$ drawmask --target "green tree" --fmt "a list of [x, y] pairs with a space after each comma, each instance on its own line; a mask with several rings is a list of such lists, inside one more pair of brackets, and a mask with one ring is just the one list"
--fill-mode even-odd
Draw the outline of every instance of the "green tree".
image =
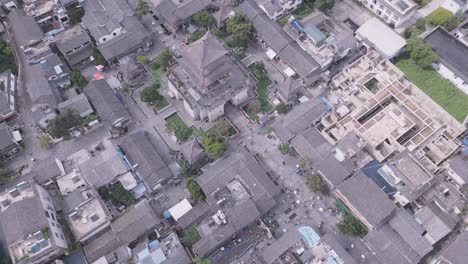
[[70, 24], [72, 25], [83, 22], [82, 21], [82, 17], [83, 17], [85, 13], [83, 8], [81, 7], [74, 7], [76, 6], [68, 8], [67, 7], [67, 12], [69, 19]]
[[201, 188], [197, 182], [191, 178], [187, 180], [186, 187], [189, 192], [193, 198], [194, 199], [198, 201], [203, 201], [206, 197]]
[[208, 259], [201, 259], [201, 258], [197, 256], [194, 260], [195, 264], [211, 264], [210, 260]]
[[71, 80], [74, 85], [76, 85], [81, 88], [85, 87], [88, 83], [88, 82], [85, 77], [81, 74], [80, 70], [76, 69], [73, 69], [71, 75]]
[[126, 206], [128, 206], [134, 203], [135, 199], [133, 195], [133, 194], [126, 190], [125, 189], [120, 182], [118, 182], [112, 187], [111, 192], [111, 196], [110, 198], [112, 202], [115, 206], [118, 206], [122, 204]]
[[215, 21], [213, 17], [207, 12], [209, 11], [201, 11], [195, 14], [194, 14], [192, 18], [196, 25], [207, 28], [208, 27], [212, 25]]
[[320, 11], [325, 12], [333, 8], [335, 1], [333, 0], [316, 0], [314, 4], [315, 8], [319, 9]]
[[137, 16], [141, 17], [149, 13], [150, 11], [151, 10], [149, 5], [146, 1], [142, 0], [138, 0], [137, 2], [137, 6], [136, 10]]
[[425, 32], [426, 24], [426, 20], [424, 18], [421, 18], [417, 19], [417, 20], [415, 24], [416, 29], [418, 29], [418, 30], [423, 32], [424, 30]]
[[200, 234], [199, 234], [196, 226], [194, 225], [193, 225], [188, 228], [188, 229], [184, 231], [183, 235], [183, 239], [184, 243], [187, 247], [192, 247], [193, 243], [194, 244], [201, 239]]
[[107, 66], [108, 64], [104, 57], [102, 55], [97, 48], [94, 48], [92, 54], [92, 55], [94, 59], [94, 63], [96, 66], [99, 65]]
[[137, 62], [138, 62], [145, 65], [149, 64], [149, 60], [146, 56], [142, 55], [138, 55], [136, 58]]
[[201, 31], [197, 31], [195, 32], [191, 35], [189, 39], [189, 43], [195, 42], [196, 41], [203, 37], [205, 33]]
[[214, 158], [219, 158], [223, 156], [226, 149], [227, 148], [223, 137], [219, 136], [214, 133], [210, 133], [208, 134], [203, 136], [202, 141], [205, 151], [209, 154]]
[[411, 38], [408, 42], [407, 46], [406, 48], [409, 54], [412, 61], [416, 64], [424, 68], [430, 68], [432, 63], [436, 61], [437, 57], [435, 53], [433, 52], [432, 47], [429, 43], [424, 42], [422, 39], [418, 38]]
[[316, 192], [323, 192], [327, 189], [327, 185], [320, 175], [316, 174], [311, 174], [307, 179], [307, 184], [311, 191]]
[[283, 102], [281, 103], [276, 106], [276, 110], [277, 110], [279, 114], [283, 114], [287, 112], [288, 110], [287, 105]]
[[290, 153], [291, 149], [290, 151], [290, 147], [289, 144], [281, 144], [280, 146], [279, 144], [279, 149], [282, 154], [285, 155], [289, 153]]
[[261, 108], [261, 102], [259, 100], [255, 99], [256, 100], [252, 100], [249, 104], [249, 106], [253, 113], [256, 114], [260, 112]]
[[180, 174], [186, 177], [191, 175], [191, 167], [188, 161], [184, 159], [182, 159], [178, 162], [181, 168], [180, 173]]
[[364, 237], [367, 233], [367, 231], [363, 224], [357, 219], [353, 216], [348, 214], [344, 214], [344, 216], [342, 220], [337, 224], [337, 228], [338, 232], [344, 235], [355, 236]]
[[252, 26], [250, 22], [246, 16], [241, 13], [237, 12], [236, 12], [234, 16], [228, 19], [226, 23], [226, 29], [228, 34], [232, 35], [233, 39], [233, 42], [234, 46], [241, 46], [245, 47], [247, 43], [248, 38], [251, 33], [252, 29]]
[[153, 70], [156, 70], [160, 68], [161, 67], [167, 68], [168, 67], [172, 58], [172, 54], [169, 49], [165, 49], [165, 50], [161, 52], [156, 60], [156, 61], [152, 66]]
[[98, 188], [98, 192], [102, 199], [106, 201], [110, 199], [111, 197], [110, 192], [107, 186], [102, 186]]
[[76, 112], [72, 110], [66, 110], [49, 123], [48, 128], [49, 132], [54, 138], [58, 138], [65, 137], [69, 136], [69, 129], [70, 129], [74, 127], [80, 126], [82, 122], [80, 115]]
[[49, 135], [47, 134], [40, 134], [42, 135], [38, 136], [38, 140], [39, 146], [43, 149], [49, 149], [51, 143], [51, 139]]
[[148, 103], [152, 104], [156, 102], [161, 99], [161, 95], [158, 90], [155, 86], [151, 86], [143, 89], [140, 96], [142, 101]]

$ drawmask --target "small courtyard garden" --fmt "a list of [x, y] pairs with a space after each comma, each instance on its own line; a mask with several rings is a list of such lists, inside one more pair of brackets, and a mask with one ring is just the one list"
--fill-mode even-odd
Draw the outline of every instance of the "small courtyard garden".
[[444, 78], [437, 72], [430, 68], [424, 68], [414, 63], [411, 59], [402, 57], [396, 61], [396, 66], [405, 73], [406, 77], [429, 96], [444, 109], [456, 119], [462, 123], [468, 111], [468, 96], [466, 95], [456, 87], [448, 80]]
[[196, 129], [187, 126], [187, 125], [177, 113], [175, 113], [165, 119], [166, 123], [165, 125], [166, 127], [166, 133], [170, 133], [174, 132], [176, 136], [181, 142], [185, 142], [186, 141], [193, 135], [196, 130]]
[[274, 109], [273, 105], [269, 102], [268, 93], [268, 89], [272, 82], [267, 73], [263, 64], [264, 63], [255, 63], [251, 65], [250, 64], [249, 68], [252, 73], [258, 81], [256, 90], [258, 97], [243, 108], [243, 109], [249, 116], [254, 121], [258, 120], [258, 113], [267, 113]]

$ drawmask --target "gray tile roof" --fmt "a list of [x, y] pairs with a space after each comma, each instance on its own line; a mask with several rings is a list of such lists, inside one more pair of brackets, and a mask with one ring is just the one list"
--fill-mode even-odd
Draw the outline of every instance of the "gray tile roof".
[[303, 131], [309, 127], [315, 122], [319, 120], [327, 111], [325, 104], [318, 98], [313, 98], [308, 101], [297, 106], [285, 115], [278, 118], [272, 126], [277, 136], [281, 138], [283, 141], [288, 142], [299, 133]]
[[120, 245], [119, 241], [116, 235], [110, 230], [109, 230], [94, 240], [84, 247], [84, 251], [86, 258], [89, 263], [93, 263], [100, 258], [108, 254], [119, 247]]
[[296, 94], [303, 86], [301, 82], [298, 80], [289, 77], [285, 79], [285, 80], [279, 87], [278, 91], [283, 100], [288, 101], [295, 99], [297, 97]]
[[301, 78], [308, 79], [308, 83], [310, 83], [319, 77], [320, 71], [320, 66], [312, 56], [299, 47], [299, 46], [281, 27], [277, 22], [270, 19], [258, 6], [253, 0], [246, 0], [238, 6], [238, 9], [249, 18], [252, 24], [260, 38], [281, 57], [281, 59], [287, 63]]
[[426, 239], [422, 236], [425, 230], [424, 227], [415, 220], [414, 215], [410, 214], [407, 210], [403, 208], [399, 208], [394, 216], [390, 219], [389, 224], [402, 238], [418, 255], [422, 257], [429, 253], [432, 249], [432, 247]]
[[4, 150], [6, 150], [10, 149], [14, 146], [16, 146], [16, 144], [13, 139], [9, 126], [5, 123], [7, 122], [1, 122], [0, 125], [0, 152], [4, 152]]
[[58, 102], [57, 96], [58, 92], [56, 87], [52, 87], [47, 80], [41, 67], [39, 64], [34, 65], [25, 65], [25, 76], [27, 91], [33, 105], [47, 105], [53, 108], [56, 108], [59, 101]]
[[198, 12], [206, 8], [212, 1], [206, 0], [186, 0], [182, 2], [178, 5], [175, 3], [178, 1], [170, 0], [151, 0], [151, 3], [155, 6], [155, 10], [159, 13], [159, 15], [165, 19], [165, 21], [175, 28], [177, 27], [186, 21], [193, 15]]
[[39, 184], [43, 184], [52, 179], [61, 175], [64, 175], [60, 167], [59, 168], [60, 161], [60, 159], [57, 164], [57, 159], [55, 156], [51, 155], [46, 158], [46, 159], [39, 161], [35, 163], [32, 170], [35, 174], [34, 178]]
[[130, 120], [130, 115], [111, 87], [108, 84], [105, 80], [95, 80], [90, 82], [84, 89], [86, 95], [91, 102], [100, 117], [104, 122], [107, 126], [112, 126], [124, 120]]
[[82, 93], [67, 100], [58, 104], [58, 109], [59, 111], [72, 110], [78, 113], [81, 117], [85, 117], [93, 113], [94, 111], [91, 106], [85, 94]]
[[458, 156], [451, 158], [448, 162], [449, 166], [458, 176], [462, 177], [465, 183], [468, 183], [468, 158], [467, 158], [463, 156]]
[[449, 261], [450, 264], [465, 264], [467, 259], [468, 259], [468, 252], [467, 248], [468, 240], [468, 230], [465, 230], [457, 237], [455, 241], [445, 248], [442, 251], [440, 258], [444, 260]]
[[84, 60], [89, 58], [92, 54], [92, 49], [93, 45], [90, 37], [85, 31], [80, 28], [72, 28], [70, 33], [74, 34], [68, 34], [69, 32], [64, 32], [63, 35], [57, 35], [57, 47], [61, 53], [62, 53], [69, 64], [72, 67], [77, 64]]
[[400, 263], [404, 264], [408, 263], [419, 263], [420, 260], [432, 250], [432, 247], [422, 235], [425, 229], [417, 223], [413, 216], [403, 208], [399, 208], [393, 218], [387, 223], [382, 226], [377, 230], [371, 232], [364, 238], [377, 254], [375, 255], [382, 264]]
[[204, 168], [204, 173], [197, 178], [197, 181], [206, 195], [208, 196], [218, 189], [222, 189], [228, 183], [237, 178], [249, 191], [252, 200], [262, 215], [275, 206], [276, 203], [274, 199], [279, 193], [279, 188], [273, 184], [272, 180], [268, 176], [265, 171], [252, 156], [251, 154], [244, 152], [237, 152], [216, 162], [210, 166]]
[[158, 184], [162, 184], [174, 176], [157, 151], [152, 143], [144, 131], [139, 131], [125, 137], [120, 146], [125, 152], [126, 156], [133, 165], [139, 164], [136, 168], [137, 174], [145, 183], [151, 192]]
[[325, 235], [320, 238], [321, 241], [325, 243], [333, 250], [344, 263], [349, 264], [357, 264], [358, 262], [354, 259], [350, 253], [346, 251], [344, 246], [343, 245], [339, 243], [337, 236], [332, 232], [327, 232]]
[[438, 27], [431, 33], [425, 37], [425, 40], [431, 44], [438, 56], [438, 60], [444, 65], [456, 74], [456, 75], [464, 80], [464, 82], [468, 82], [468, 67], [465, 65], [468, 65], [468, 56], [465, 55], [468, 54], [468, 47], [444, 29], [442, 27]]
[[102, 44], [98, 44], [98, 48], [107, 60], [118, 58], [138, 48], [143, 44], [144, 40], [149, 33], [139, 20], [134, 11], [126, 0], [89, 0], [84, 3], [85, 14], [82, 19], [82, 23], [89, 31], [92, 36], [97, 40], [105, 36], [111, 35], [115, 29], [122, 27], [125, 30], [121, 34], [107, 41]]
[[44, 35], [38, 24], [31, 16], [27, 16], [22, 9], [13, 9], [8, 15], [8, 17], [13, 33], [15, 40], [19, 45], [25, 48], [30, 46], [41, 41]]
[[210, 212], [210, 208], [208, 204], [206, 203], [198, 203], [198, 204], [185, 214], [177, 220], [178, 224], [184, 229], [192, 225], [193, 224], [197, 224]]
[[320, 65], [314, 59], [295, 42], [288, 45], [278, 53], [282, 60], [286, 62], [301, 78], [308, 78], [317, 77], [321, 74]]
[[291, 229], [276, 240], [272, 242], [270, 246], [266, 247], [261, 253], [260, 256], [263, 262], [267, 264], [273, 263], [285, 252], [292, 247], [304, 237], [299, 233], [297, 229]]
[[228, 218], [230, 222], [234, 227], [237, 231], [241, 231], [245, 227], [249, 225], [261, 217], [260, 213], [255, 205], [252, 200], [248, 199], [239, 203], [233, 207], [229, 209], [226, 213]]
[[232, 224], [228, 222], [227, 224], [219, 226], [216, 231], [201, 239], [195, 243], [192, 247], [192, 251], [199, 256], [205, 256], [209, 253], [216, 249], [220, 248], [226, 241], [230, 240], [232, 236], [236, 233], [236, 230]]
[[338, 186], [336, 191], [346, 198], [347, 201], [374, 227], [378, 226], [390, 216], [396, 207], [390, 199], [376, 184], [366, 177], [363, 173], [359, 172], [343, 182]]
[[205, 156], [203, 148], [200, 145], [196, 139], [192, 138], [192, 139], [185, 143], [180, 150], [181, 154], [182, 153], [183, 157], [188, 163], [192, 165], [198, 161]]
[[333, 154], [330, 154], [317, 164], [316, 169], [328, 183], [332, 187], [336, 187], [354, 172], [348, 168], [344, 166], [335, 158]]
[[431, 202], [416, 212], [415, 215], [417, 221], [422, 224], [427, 232], [427, 236], [433, 241], [430, 243], [434, 244], [452, 231], [456, 224], [454, 220], [446, 213], [440, 209], [438, 205], [435, 204], [435, 202]]
[[299, 134], [292, 139], [291, 145], [302, 157], [306, 159], [314, 165], [323, 160], [323, 158], [332, 152], [332, 146], [321, 134], [315, 127], [311, 127], [299, 133]]
[[111, 225], [113, 231], [122, 245], [126, 245], [151, 230], [157, 225], [161, 223], [159, 218], [157, 217], [155, 213], [149, 205], [146, 199], [135, 204], [126, 211], [125, 214], [115, 220]]

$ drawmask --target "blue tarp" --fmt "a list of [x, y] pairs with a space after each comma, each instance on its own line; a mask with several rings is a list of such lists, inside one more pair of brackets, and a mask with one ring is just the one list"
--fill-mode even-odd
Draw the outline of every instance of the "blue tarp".
[[303, 236], [304, 239], [307, 243], [310, 249], [316, 246], [320, 240], [320, 238], [318, 234], [312, 228], [308, 226], [306, 226], [298, 228], [299, 233]]
[[378, 170], [384, 165], [377, 161], [378, 160], [373, 160], [362, 168], [363, 173], [369, 178], [373, 181], [388, 195], [389, 195], [392, 199], [394, 194], [395, 194], [397, 190], [386, 181], [378, 172]]

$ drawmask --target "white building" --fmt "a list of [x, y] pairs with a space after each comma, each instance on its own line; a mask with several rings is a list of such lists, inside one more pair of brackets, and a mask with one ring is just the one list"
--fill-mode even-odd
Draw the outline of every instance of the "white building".
[[374, 48], [376, 50], [387, 59], [393, 58], [399, 54], [403, 49], [407, 42], [399, 35], [390, 28], [383, 23], [377, 18], [373, 18], [363, 24], [356, 32], [356, 38], [364, 43], [363, 44], [370, 48]]
[[372, 11], [388, 24], [393, 27], [397, 27], [409, 19], [414, 14], [418, 7], [417, 4], [410, 0], [361, 0], [362, 4]]
[[295, 10], [303, 1], [301, 0], [279, 0], [275, 1], [269, 0], [258, 0], [257, 5], [273, 20], [277, 20], [285, 16]]

